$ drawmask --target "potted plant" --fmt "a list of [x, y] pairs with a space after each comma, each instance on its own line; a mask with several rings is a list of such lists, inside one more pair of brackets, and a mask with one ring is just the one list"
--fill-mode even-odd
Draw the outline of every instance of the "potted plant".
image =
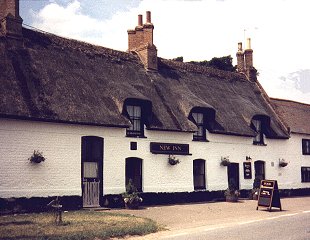
[[175, 156], [171, 155], [170, 155], [168, 157], [168, 163], [171, 165], [175, 165], [180, 163], [180, 160], [175, 158]]
[[249, 199], [254, 200], [258, 200], [258, 196], [260, 187], [260, 182], [262, 181], [258, 178], [255, 178], [253, 183], [253, 187], [250, 193], [249, 198]]
[[237, 202], [240, 195], [240, 193], [234, 181], [234, 180], [231, 179], [229, 182], [229, 186], [228, 187], [225, 191], [224, 193], [226, 201], [227, 202]]
[[127, 185], [126, 186], [126, 192], [122, 194], [123, 199], [124, 201], [125, 207], [131, 209], [135, 209], [139, 208], [140, 205], [143, 200], [139, 195], [137, 191], [137, 188], [133, 185], [132, 180], [133, 179], [129, 179], [129, 181]]
[[223, 166], [229, 166], [230, 164], [229, 156], [225, 157], [221, 157], [221, 161], [220, 165]]
[[31, 157], [27, 159], [31, 162], [34, 163], [39, 163], [45, 161], [45, 157], [43, 156], [43, 152], [41, 152], [38, 150], [34, 150], [34, 151]]

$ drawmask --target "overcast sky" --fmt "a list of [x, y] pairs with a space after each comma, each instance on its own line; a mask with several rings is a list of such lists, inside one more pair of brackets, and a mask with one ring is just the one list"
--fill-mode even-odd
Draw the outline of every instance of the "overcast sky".
[[127, 29], [133, 29], [137, 24], [137, 15], [142, 13], [145, 21], [145, 12], [149, 10], [152, 14], [152, 21], [155, 27], [154, 32], [154, 42], [158, 50], [158, 56], [168, 59], [183, 56], [185, 61], [209, 60], [214, 57], [220, 57], [230, 55], [234, 58], [234, 64], [236, 64], [236, 54], [238, 42], [242, 42], [245, 47], [245, 39], [249, 37], [252, 39], [252, 44], [254, 64], [259, 73], [259, 80], [267, 92], [271, 97], [293, 100], [310, 104], [310, 35], [309, 31], [310, 15], [310, 0], [140, 0], [20, 0], [20, 11], [25, 24], [59, 35], [80, 40], [123, 51], [127, 51]]

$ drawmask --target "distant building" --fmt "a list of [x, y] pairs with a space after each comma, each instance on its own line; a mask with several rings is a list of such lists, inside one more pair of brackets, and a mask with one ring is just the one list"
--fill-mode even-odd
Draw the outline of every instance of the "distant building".
[[[283, 100], [270, 99], [257, 80], [253, 62], [253, 53], [249, 41], [244, 51], [239, 43], [237, 55], [239, 72], [229, 72], [161, 58], [157, 57], [157, 49], [153, 42], [153, 25], [148, 11], [145, 24], [140, 14], [135, 30], [128, 30], [128, 52], [122, 52], [24, 28], [18, 10], [18, 1], [6, 0], [0, 4], [0, 83], [0, 161], [1, 165], [0, 180], [0, 199], [5, 202], [10, 198], [23, 199], [23, 204], [40, 197], [41, 205], [45, 198], [60, 196], [68, 201], [68, 205], [94, 207], [106, 205], [113, 206], [119, 203], [119, 194], [123, 192], [130, 179], [143, 195], [145, 204], [194, 201], [203, 201], [221, 197], [229, 182], [234, 182], [244, 193], [252, 188], [254, 179], [276, 179], [281, 190], [293, 189], [292, 194], [309, 194], [310, 185], [309, 126], [310, 106]], [[41, 152], [46, 161], [39, 163], [29, 161], [35, 150]], [[230, 166], [220, 166], [223, 159], [229, 160]], [[278, 165], [281, 161], [289, 163], [285, 168]], [[173, 160], [180, 160], [179, 164], [173, 165]], [[299, 106], [303, 111], [293, 111]]]

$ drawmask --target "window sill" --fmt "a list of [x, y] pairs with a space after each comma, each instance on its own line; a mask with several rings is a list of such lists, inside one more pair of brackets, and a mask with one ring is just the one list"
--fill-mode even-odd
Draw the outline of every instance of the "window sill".
[[211, 142], [209, 140], [205, 139], [194, 139], [191, 141], [198, 142]]
[[194, 192], [203, 192], [207, 191], [205, 187], [204, 189], [194, 189]]
[[258, 142], [253, 142], [253, 145], [262, 146], [267, 146], [267, 144]]
[[142, 136], [130, 135], [126, 135], [126, 137], [131, 138], [148, 138], [146, 136]]

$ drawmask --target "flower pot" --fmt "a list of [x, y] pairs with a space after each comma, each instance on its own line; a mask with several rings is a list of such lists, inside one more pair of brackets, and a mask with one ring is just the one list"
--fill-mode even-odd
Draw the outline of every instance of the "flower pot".
[[237, 202], [238, 200], [238, 196], [234, 195], [227, 195], [226, 198], [226, 202]]
[[133, 200], [133, 201], [128, 199], [124, 199], [125, 205], [126, 208], [129, 209], [138, 209], [141, 203], [141, 201], [139, 200]]

